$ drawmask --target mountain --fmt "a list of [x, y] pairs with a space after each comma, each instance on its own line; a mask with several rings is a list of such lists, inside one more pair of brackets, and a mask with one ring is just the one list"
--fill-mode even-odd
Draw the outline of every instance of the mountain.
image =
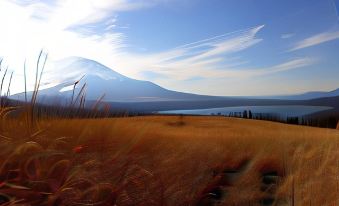
[[[136, 108], [139, 110], [158, 110], [181, 109], [206, 108], [232, 106], [248, 106], [271, 105], [292, 105], [308, 104], [304, 100], [339, 96], [339, 89], [329, 92], [310, 92], [298, 95], [275, 96], [255, 97], [221, 97], [191, 94], [168, 90], [148, 81], [143, 81], [130, 78], [123, 75], [95, 61], [79, 57], [70, 57], [54, 63], [54, 73], [49, 73], [49, 79], [46, 81], [53, 85], [47, 88], [39, 90], [38, 101], [40, 103], [52, 104], [59, 103], [70, 103], [73, 93], [74, 83], [81, 79], [74, 90], [75, 98], [80, 91], [83, 85], [86, 84], [86, 102], [93, 106], [98, 99], [104, 95], [103, 101], [110, 103], [112, 107], [119, 108], [127, 108], [131, 109]], [[24, 100], [24, 93], [19, 93], [11, 96], [10, 98], [16, 100]], [[33, 92], [28, 92], [27, 96], [30, 97]]]
[[[96, 101], [103, 95], [105, 95], [103, 100], [107, 102], [149, 102], [172, 101], [192, 101], [199, 100], [218, 99], [223, 97], [216, 97], [192, 94], [179, 92], [168, 90], [148, 81], [143, 81], [130, 78], [120, 74], [109, 68], [95, 61], [79, 57], [70, 57], [54, 63], [55, 68], [53, 78], [55, 78], [48, 81], [60, 82], [49, 88], [39, 90], [39, 97], [38, 101], [41, 102], [54, 100], [69, 99], [72, 97], [74, 83], [80, 79], [81, 80], [74, 91], [75, 97], [80, 91], [82, 86], [86, 83], [86, 100], [91, 101]], [[11, 96], [12, 99], [20, 100], [24, 100], [24, 93], [16, 94]], [[27, 96], [31, 96], [31, 92], [29, 92]]]
[[297, 95], [285, 96], [285, 98], [283, 99], [298, 100], [316, 99], [318, 98], [331, 97], [339, 96], [339, 88], [337, 89], [332, 91], [326, 92], [322, 91], [314, 92], [308, 92], [303, 94]]
[[290, 95], [269, 96], [264, 96], [258, 97], [252, 96], [254, 97], [249, 97], [247, 98], [265, 99], [271, 99], [290, 100], [308, 100], [320, 98], [330, 97], [334, 97], [339, 96], [339, 87], [338, 89], [331, 91], [317, 91], [307, 92], [302, 94]]

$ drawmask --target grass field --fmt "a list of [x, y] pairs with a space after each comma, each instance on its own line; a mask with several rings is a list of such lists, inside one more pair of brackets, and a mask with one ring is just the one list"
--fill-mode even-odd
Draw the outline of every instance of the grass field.
[[75, 119], [65, 120], [59, 119], [39, 120], [35, 125], [28, 127], [25, 118], [1, 118], [0, 155], [0, 202], [6, 205], [316, 205], [339, 205], [339, 130], [334, 130], [297, 126], [261, 121], [220, 117], [158, 116], [100, 119]]

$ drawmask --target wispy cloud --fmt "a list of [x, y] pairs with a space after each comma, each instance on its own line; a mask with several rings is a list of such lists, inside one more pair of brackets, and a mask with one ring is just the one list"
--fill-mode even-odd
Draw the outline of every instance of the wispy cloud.
[[[80, 56], [88, 58], [92, 58], [99, 61], [110, 58], [114, 60], [121, 54], [121, 50], [125, 47], [125, 35], [115, 30], [117, 12], [122, 11], [146, 8], [151, 7], [166, 0], [153, 0], [149, 1], [143, 0], [115, 0], [111, 1], [103, 0], [69, 0], [41, 1], [29, 0], [25, 1], [13, 0], [0, 0], [0, 23], [1, 27], [0, 38], [0, 58], [4, 58], [5, 62], [10, 68], [15, 70], [15, 77], [21, 76], [24, 59], [27, 59], [28, 69], [34, 68], [34, 62], [39, 51], [43, 48], [49, 53], [50, 60], [63, 58], [69, 56]], [[19, 85], [20, 81], [12, 86], [14, 90], [18, 90], [23, 86]], [[28, 76], [33, 76], [30, 72]]]
[[239, 68], [235, 69], [233, 68], [215, 69], [217, 68], [206, 69], [200, 68], [199, 70], [196, 66], [195, 73], [189, 73], [191, 74], [183, 77], [181, 75], [180, 78], [185, 78], [189, 79], [197, 76], [197, 74], [202, 78], [216, 79], [229, 78], [238, 78], [243, 79], [256, 77], [266, 75], [297, 69], [305, 67], [314, 64], [316, 61], [309, 58], [296, 58], [298, 59], [289, 60], [279, 64], [261, 68], [256, 67], [252, 68]]
[[233, 68], [246, 62], [239, 58], [233, 57], [236, 53], [252, 47], [262, 41], [262, 39], [256, 37], [257, 33], [265, 26], [261, 25], [256, 27], [237, 31], [191, 43], [183, 45], [167, 51], [159, 53], [146, 55], [134, 55], [130, 56], [131, 59], [129, 67], [136, 68], [133, 72], [132, 76], [138, 76], [139, 74], [145, 74], [144, 71], [155, 72], [164, 76], [171, 80], [182, 80], [189, 79], [197, 75], [197, 74], [202, 75], [205, 73], [216, 71], [228, 68]]
[[[0, 56], [26, 56], [35, 53], [36, 49], [46, 48], [48, 52], [56, 56], [66, 56], [72, 53], [74, 55], [80, 55], [84, 53], [79, 51], [95, 50], [99, 46], [103, 53], [108, 51], [114, 52], [119, 48], [123, 47], [124, 35], [115, 30], [117, 19], [117, 12], [147, 8], [151, 7], [163, 2], [167, 2], [170, 0], [59, 0], [51, 1], [29, 0], [22, 1], [18, 0], [2, 0], [0, 3], [0, 23], [2, 32], [0, 32], [0, 41], [1, 45], [0, 52]], [[22, 51], [20, 55], [16, 51]], [[9, 52], [14, 49], [16, 52]], [[105, 47], [104, 43], [108, 43]], [[81, 49], [80, 45], [84, 45]]]
[[138, 76], [140, 73], [143, 78], [146, 71], [160, 75], [159, 82], [166, 85], [165, 81], [183, 81], [198, 77], [205, 79], [208, 78], [212, 79], [219, 78], [247, 78], [271, 74], [304, 67], [313, 64], [315, 61], [308, 58], [297, 58], [263, 68], [254, 67], [248, 68], [248, 62], [236, 55], [237, 53], [250, 48], [262, 41], [262, 39], [258, 38], [257, 33], [265, 26], [259, 26], [230, 33], [214, 37], [180, 46], [168, 51], [158, 54], [152, 54], [148, 56], [133, 56], [134, 61], [127, 61], [133, 63], [138, 62], [139, 65], [131, 65], [131, 67], [137, 68], [131, 76]]
[[[179, 46], [162, 52], [152, 53], [135, 53], [125, 47], [128, 38], [125, 34], [116, 31], [118, 21], [117, 12], [122, 11], [147, 8], [170, 0], [117, 0], [113, 1], [105, 0], [57, 0], [52, 3], [43, 3], [43, 1], [24, 1], [0, 0], [0, 24], [3, 32], [0, 32], [0, 57], [4, 57], [7, 63], [20, 75], [24, 60], [28, 60], [28, 69], [34, 68], [36, 56], [41, 48], [45, 48], [51, 58], [50, 61], [61, 59], [70, 56], [80, 56], [98, 61], [129, 77], [152, 80], [161, 85], [173, 89], [182, 90], [172, 86], [180, 82], [194, 81], [196, 85], [201, 81], [210, 81], [223, 78], [248, 78], [276, 73], [308, 66], [314, 62], [307, 58], [301, 58], [289, 60], [265, 67], [249, 66], [248, 59], [242, 58], [241, 52], [252, 48], [264, 40], [259, 37], [259, 32], [264, 29], [263, 25], [232, 32]], [[15, 81], [15, 90], [20, 91], [24, 88], [21, 81]], [[45, 82], [47, 86], [54, 82]], [[32, 79], [34, 74], [30, 73]]]
[[[250, 76], [257, 76], [264, 75], [291, 70], [301, 68], [312, 65], [312, 64], [316, 63], [316, 61], [315, 59], [307, 58], [295, 58], [297, 59], [290, 60], [283, 63], [266, 68], [262, 69], [258, 69]], [[252, 74], [248, 71], [245, 71], [245, 73]]]
[[285, 33], [287, 34], [282, 34], [281, 37], [283, 39], [287, 39], [292, 37], [296, 34], [294, 33]]
[[335, 15], [336, 15], [337, 22], [339, 23], [339, 17], [338, 12], [337, 5], [335, 1], [336, 0], [331, 0], [332, 2], [333, 7]]
[[339, 31], [331, 31], [329, 32], [324, 32], [307, 38], [303, 40], [296, 43], [293, 48], [288, 51], [293, 51], [309, 47], [324, 43], [326, 42], [335, 40], [339, 38]]

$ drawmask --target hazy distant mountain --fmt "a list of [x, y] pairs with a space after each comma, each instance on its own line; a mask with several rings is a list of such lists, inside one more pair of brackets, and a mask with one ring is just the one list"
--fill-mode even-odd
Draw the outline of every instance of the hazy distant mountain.
[[[132, 79], [120, 74], [109, 68], [95, 61], [78, 57], [71, 57], [55, 63], [55, 66], [57, 70], [56, 76], [57, 82], [63, 82], [50, 88], [41, 90], [39, 92], [39, 98], [40, 102], [44, 100], [59, 99], [70, 99], [72, 95], [74, 82], [78, 81], [83, 75], [84, 77], [77, 86], [74, 93], [78, 94], [83, 84], [86, 83], [86, 100], [91, 101], [95, 101], [105, 94], [104, 101], [111, 102], [143, 102], [166, 101], [189, 101], [220, 98], [222, 97], [217, 97], [198, 95], [173, 91], [165, 89], [151, 82]], [[22, 100], [25, 94], [21, 94], [12, 95], [12, 99]], [[31, 92], [27, 95], [30, 96]]]
[[307, 100], [320, 98], [331, 97], [339, 96], [339, 87], [338, 89], [331, 91], [328, 92], [324, 91], [314, 91], [301, 94], [291, 95], [270, 96], [256, 97], [251, 97], [253, 98], [268, 99], [272, 99], [291, 100]]

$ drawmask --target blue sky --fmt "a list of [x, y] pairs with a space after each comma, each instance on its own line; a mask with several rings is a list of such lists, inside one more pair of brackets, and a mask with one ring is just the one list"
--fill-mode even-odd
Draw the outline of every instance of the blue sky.
[[[23, 0], [3, 0], [0, 4], [0, 24], [2, 28], [0, 34], [0, 54], [4, 59], [4, 64], [14, 71], [16, 80], [22, 78], [22, 66], [25, 58], [29, 67], [33, 67], [38, 52], [42, 47], [49, 53], [49, 62], [71, 56], [80, 56], [98, 61], [127, 76], [138, 79], [149, 80], [169, 89], [202, 94], [223, 95], [254, 95], [287, 94], [316, 90], [331, 90], [339, 87], [339, 25], [338, 10], [339, 0], [257, 0], [123, 0], [57, 0], [53, 1]], [[13, 92], [22, 90], [22, 81], [15, 81]]]

